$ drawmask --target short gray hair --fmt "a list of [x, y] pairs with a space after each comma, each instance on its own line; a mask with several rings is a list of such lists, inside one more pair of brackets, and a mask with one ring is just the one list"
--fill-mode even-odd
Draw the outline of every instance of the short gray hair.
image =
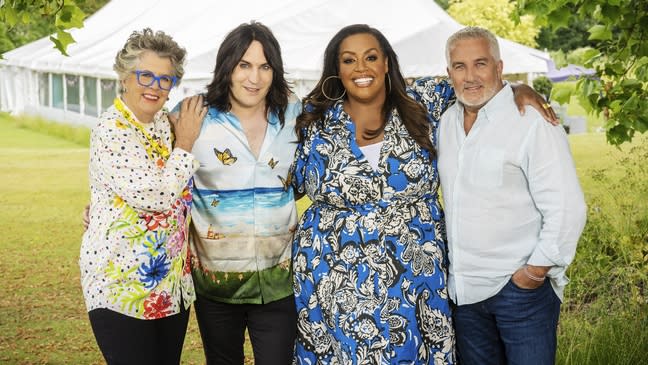
[[448, 65], [450, 66], [450, 52], [456, 47], [456, 43], [461, 40], [472, 39], [484, 39], [488, 41], [491, 54], [496, 61], [500, 61], [501, 57], [498, 41], [495, 35], [486, 29], [479, 27], [469, 26], [471, 27], [466, 27], [456, 32], [449, 37], [446, 43], [446, 60]]
[[[122, 49], [117, 53], [113, 67], [118, 76], [119, 81], [125, 80], [136, 68], [140, 60], [141, 54], [147, 51], [154, 52], [158, 57], [170, 59], [177, 81], [176, 86], [184, 75], [184, 65], [186, 54], [186, 50], [175, 42], [172, 37], [161, 31], [154, 32], [149, 28], [145, 28], [141, 31], [134, 31], [129, 37]], [[123, 88], [120, 83], [118, 92], [123, 93]]]

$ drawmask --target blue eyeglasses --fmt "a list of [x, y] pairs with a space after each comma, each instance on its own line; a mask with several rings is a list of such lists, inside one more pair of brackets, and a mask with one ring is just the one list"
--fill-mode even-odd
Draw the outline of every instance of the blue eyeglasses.
[[131, 73], [136, 74], [136, 79], [138, 84], [144, 87], [149, 87], [153, 85], [157, 81], [159, 88], [163, 90], [170, 90], [176, 85], [177, 81], [177, 76], [162, 75], [158, 76], [153, 73], [153, 72], [145, 70], [136, 70]]

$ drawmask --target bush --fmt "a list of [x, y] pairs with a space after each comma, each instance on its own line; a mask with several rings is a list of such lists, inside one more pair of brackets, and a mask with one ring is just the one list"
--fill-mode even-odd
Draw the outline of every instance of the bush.
[[645, 199], [648, 195], [648, 166], [645, 162], [648, 158], [648, 144], [639, 144], [618, 160], [620, 176], [603, 169], [590, 169], [590, 175], [595, 184], [607, 187], [602, 193], [590, 198], [588, 202], [589, 207], [588, 222], [581, 238], [573, 269], [580, 271], [578, 278], [583, 281], [571, 288], [580, 288], [580, 292], [572, 292], [572, 297], [580, 306], [597, 300], [605, 307], [634, 308], [638, 305], [648, 305], [648, 269], [648, 203]]
[[544, 76], [536, 77], [533, 81], [533, 88], [539, 93], [544, 96], [546, 100], [549, 100], [553, 86], [553, 84], [550, 79]]
[[558, 364], [632, 364], [647, 363], [648, 333], [645, 329], [648, 324], [648, 216], [648, 164], [648, 143], [640, 143], [618, 158], [615, 169], [588, 169], [589, 180], [603, 188], [598, 193], [588, 196], [588, 221], [580, 240], [575, 259], [568, 271], [572, 281], [566, 288], [559, 333], [559, 343]]

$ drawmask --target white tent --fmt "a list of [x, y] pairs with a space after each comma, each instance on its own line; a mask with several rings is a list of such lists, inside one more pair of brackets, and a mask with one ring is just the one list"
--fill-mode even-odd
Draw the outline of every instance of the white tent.
[[[270, 27], [281, 44], [287, 78], [294, 82], [294, 90], [300, 97], [309, 91], [320, 73], [324, 48], [333, 35], [344, 26], [355, 23], [366, 23], [382, 31], [397, 52], [403, 73], [407, 77], [431, 75], [444, 75], [446, 65], [444, 48], [447, 37], [462, 27], [449, 16], [432, 0], [391, 1], [387, 0], [256, 0], [223, 2], [202, 0], [186, 0], [179, 2], [172, 0], [113, 0], [84, 22], [84, 28], [71, 31], [77, 43], [68, 46], [69, 57], [62, 56], [52, 45], [47, 37], [6, 53], [0, 64], [0, 110], [41, 114], [53, 119], [92, 124], [101, 111], [110, 104], [116, 89], [115, 75], [112, 69], [114, 57], [132, 31], [146, 27], [167, 32], [189, 51], [186, 73], [180, 88], [171, 92], [171, 104], [185, 95], [201, 91], [211, 78], [217, 50], [221, 41], [230, 30], [242, 23], [257, 20]], [[546, 53], [500, 38], [505, 74], [547, 72]]]

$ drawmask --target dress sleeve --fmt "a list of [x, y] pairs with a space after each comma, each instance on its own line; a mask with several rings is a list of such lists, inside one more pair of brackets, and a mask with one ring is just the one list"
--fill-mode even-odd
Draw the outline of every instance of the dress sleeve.
[[408, 90], [409, 95], [424, 106], [428, 114], [429, 119], [436, 124], [440, 119], [441, 114], [455, 101], [455, 94], [453, 88], [445, 78], [438, 78], [426, 77], [415, 80], [412, 85]]
[[428, 119], [432, 126], [430, 133], [430, 137], [434, 145], [437, 146], [437, 132], [442, 113], [451, 105], [455, 102], [455, 93], [453, 88], [445, 78], [438, 78], [426, 77], [424, 78], [416, 79], [413, 83], [411, 87], [408, 87], [408, 94], [419, 103], [425, 107], [428, 115]]
[[[148, 211], [167, 211], [179, 196], [193, 174], [199, 168], [199, 163], [192, 154], [179, 148], [174, 149], [163, 167], [158, 167], [155, 162], [151, 161], [134, 130], [125, 126], [115, 119], [109, 119], [102, 122], [93, 130], [91, 140], [91, 154], [90, 167], [95, 175], [94, 179], [105, 188], [112, 191], [130, 206], [136, 209]], [[166, 139], [165, 144], [170, 146], [170, 141]]]
[[304, 141], [299, 142], [296, 149], [293, 163], [291, 167], [290, 176], [292, 176], [292, 186], [294, 190], [297, 194], [305, 194], [305, 189], [304, 185], [305, 183], [305, 175], [306, 165], [309, 153], [309, 149], [310, 143], [308, 143], [309, 137], [307, 128], [303, 128], [302, 133], [305, 137]]

